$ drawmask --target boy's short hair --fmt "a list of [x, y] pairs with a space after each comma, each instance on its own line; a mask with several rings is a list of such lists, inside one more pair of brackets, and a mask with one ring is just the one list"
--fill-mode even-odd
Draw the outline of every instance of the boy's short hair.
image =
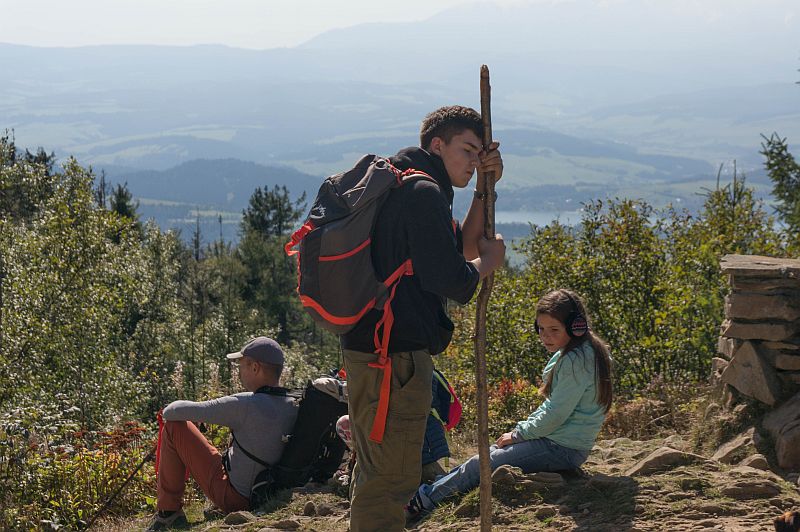
[[427, 150], [433, 138], [440, 137], [448, 144], [453, 137], [467, 130], [473, 131], [479, 139], [483, 140], [483, 123], [480, 114], [471, 108], [455, 105], [440, 108], [428, 114], [422, 121], [420, 133], [420, 147]]

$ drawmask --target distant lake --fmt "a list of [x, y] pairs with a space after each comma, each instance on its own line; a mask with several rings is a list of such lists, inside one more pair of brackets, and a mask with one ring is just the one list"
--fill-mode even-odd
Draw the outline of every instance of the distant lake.
[[501, 211], [497, 210], [495, 214], [495, 223], [531, 223], [540, 226], [546, 225], [557, 219], [564, 225], [573, 225], [577, 223], [581, 220], [581, 211]]

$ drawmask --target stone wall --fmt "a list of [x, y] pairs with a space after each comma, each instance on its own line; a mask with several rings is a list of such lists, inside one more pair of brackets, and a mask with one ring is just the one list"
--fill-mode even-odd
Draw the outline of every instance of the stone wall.
[[758, 256], [726, 255], [721, 262], [722, 272], [728, 274], [732, 293], [726, 298], [725, 315], [718, 346], [719, 357], [712, 362], [713, 380], [724, 387], [730, 387], [743, 394], [775, 408], [764, 420], [764, 428], [774, 436], [780, 466], [790, 469], [800, 469], [800, 260], [774, 258]]

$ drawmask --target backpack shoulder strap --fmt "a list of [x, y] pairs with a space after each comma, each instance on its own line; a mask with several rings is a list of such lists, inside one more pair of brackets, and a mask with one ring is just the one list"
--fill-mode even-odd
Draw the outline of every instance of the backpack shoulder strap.
[[270, 464], [267, 463], [246, 450], [236, 438], [232, 430], [231, 434], [233, 442], [246, 456], [257, 463], [258, 463], [266, 468], [271, 468]]
[[[289, 397], [296, 399], [302, 398], [298, 396], [297, 391], [288, 389], [283, 387], [276, 387], [265, 385], [255, 391], [254, 393], [260, 393], [270, 395]], [[232, 442], [231, 447], [234, 443], [247, 457], [266, 468], [272, 467], [267, 463], [249, 452], [237, 439], [234, 432], [231, 431]]]
[[278, 386], [272, 386], [266, 385], [257, 389], [254, 393], [260, 393], [270, 395], [285, 396], [289, 395], [290, 391], [286, 388]]
[[417, 180], [425, 180], [431, 182], [439, 188], [439, 183], [430, 175], [423, 171], [412, 168], [405, 170], [401, 170], [393, 166], [387, 159], [388, 166], [395, 175], [397, 180], [397, 186], [399, 187]]

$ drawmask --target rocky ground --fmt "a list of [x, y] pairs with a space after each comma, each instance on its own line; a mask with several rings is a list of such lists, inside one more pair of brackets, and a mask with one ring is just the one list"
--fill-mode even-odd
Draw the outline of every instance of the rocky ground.
[[[693, 453], [689, 442], [678, 436], [641, 441], [624, 438], [598, 441], [581, 474], [541, 474], [523, 475], [518, 469], [501, 467], [493, 476], [493, 524], [495, 530], [531, 530], [644, 531], [659, 530], [682, 531], [707, 530], [745, 531], [773, 530], [772, 520], [784, 511], [800, 509], [800, 495], [797, 474], [784, 472], [780, 475], [770, 471], [767, 458], [757, 453], [758, 437], [751, 429], [732, 439], [709, 456]], [[345, 491], [340, 486], [310, 485], [286, 494], [270, 508], [254, 514], [244, 512], [204, 519], [201, 507], [190, 507], [187, 513], [194, 531], [234, 530], [267, 532], [273, 530], [344, 531], [348, 529], [349, 507]], [[410, 528], [418, 531], [477, 530], [479, 498], [476, 490], [460, 499], [450, 502]], [[148, 522], [144, 518], [134, 522], [101, 524], [100, 529], [142, 530]]]

